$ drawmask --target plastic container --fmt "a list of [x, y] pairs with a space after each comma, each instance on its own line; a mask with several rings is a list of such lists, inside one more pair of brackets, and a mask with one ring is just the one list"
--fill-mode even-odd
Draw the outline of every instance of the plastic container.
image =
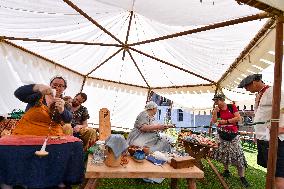
[[105, 157], [105, 141], [97, 141], [95, 144], [94, 148], [93, 157], [93, 163], [98, 164], [96, 165], [100, 165], [104, 163]]

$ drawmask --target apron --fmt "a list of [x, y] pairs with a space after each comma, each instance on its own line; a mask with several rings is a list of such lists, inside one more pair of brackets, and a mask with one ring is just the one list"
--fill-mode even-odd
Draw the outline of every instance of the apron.
[[[49, 116], [50, 111], [48, 107], [42, 103], [43, 99], [44, 98], [40, 99], [39, 105], [36, 105], [30, 108], [23, 116], [18, 122], [15, 128], [12, 133], [12, 135], [27, 135], [46, 136], [50, 135], [55, 136], [64, 135], [63, 131], [62, 126], [60, 123], [56, 123], [51, 119], [50, 114]], [[49, 129], [50, 124], [51, 128]]]

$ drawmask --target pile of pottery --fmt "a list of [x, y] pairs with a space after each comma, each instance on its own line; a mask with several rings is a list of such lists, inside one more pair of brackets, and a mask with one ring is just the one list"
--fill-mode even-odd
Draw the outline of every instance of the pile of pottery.
[[131, 156], [132, 156], [135, 161], [140, 163], [144, 161], [147, 155], [149, 155], [150, 150], [149, 147], [146, 146], [142, 147], [132, 145], [128, 147], [128, 151], [130, 155]]

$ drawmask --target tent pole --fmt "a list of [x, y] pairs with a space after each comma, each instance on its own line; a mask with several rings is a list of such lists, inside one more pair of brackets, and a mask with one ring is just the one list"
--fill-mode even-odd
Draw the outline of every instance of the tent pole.
[[147, 81], [146, 78], [145, 78], [137, 64], [129, 50], [127, 48], [127, 51], [131, 58], [134, 64], [141, 76], [148, 87], [150, 87], [150, 86]]
[[82, 83], [80, 92], [82, 92], [86, 81], [87, 76], [84, 76], [84, 78], [83, 83]]
[[247, 56], [253, 48], [254, 47], [256, 46], [267, 33], [271, 28], [275, 22], [275, 20], [271, 18], [262, 28], [255, 36], [245, 48], [235, 60], [231, 65], [229, 68], [222, 76], [217, 82], [218, 84], [222, 82], [229, 74], [230, 73], [237, 67], [241, 60]]
[[101, 78], [99, 78], [88, 76], [88, 78], [95, 80], [101, 81], [104, 82], [112, 83], [122, 85], [133, 87], [135, 87], [143, 89], [148, 89], [148, 87], [137, 85], [127, 83], [115, 81], [113, 80], [109, 80]]
[[62, 69], [67, 70], [77, 75], [83, 77], [81, 76], [85, 76], [84, 75], [71, 69], [53, 61], [45, 57], [43, 57], [43, 56], [29, 50], [21, 46], [17, 45], [16, 44], [11, 42], [4, 39], [2, 40], [4, 41], [0, 41], [7, 44], [15, 48], [20, 49], [20, 50], [25, 52], [34, 56], [50, 63], [57, 67], [64, 68]]
[[96, 46], [96, 45], [101, 46], [110, 46], [121, 47], [124, 45], [119, 44], [115, 44], [99, 43], [90, 42], [74, 41], [58, 40], [50, 40], [35, 38], [31, 38], [15, 37], [5, 36], [1, 36], [1, 38], [9, 40], [13, 40], [30, 41], [41, 42], [46, 43], [65, 44], [81, 45]]
[[[133, 11], [130, 11], [130, 15], [128, 27], [126, 36], [125, 45], [127, 45], [130, 31], [132, 20], [134, 14]], [[122, 60], [124, 60], [126, 48], [125, 48], [123, 52], [123, 55]]]
[[128, 45], [131, 46], [140, 45], [143, 44], [150, 43], [167, 39], [169, 39], [182, 36], [209, 30], [215, 29], [227, 26], [238, 24], [255, 20], [271, 17], [272, 16], [268, 13], [260, 13], [258, 14], [252, 15], [244, 17], [217, 23], [209, 25], [204, 26], [202, 27], [189, 30], [176, 33], [159, 37], [130, 44]]
[[272, 108], [271, 127], [270, 132], [269, 149], [267, 167], [266, 185], [266, 189], [274, 189], [275, 187], [275, 175], [277, 158], [278, 140], [279, 119], [280, 111], [281, 92], [282, 72], [283, 47], [283, 23], [280, 17], [277, 18], [276, 26], [276, 30], [275, 53], [275, 57], [274, 76], [273, 97], [272, 104]]
[[118, 54], [123, 48], [121, 48], [118, 50], [113, 54], [105, 60], [100, 64], [97, 66], [92, 70], [88, 73], [87, 74], [86, 76], [88, 76], [100, 67], [104, 64], [109, 60]]
[[124, 43], [121, 41], [105, 28], [102, 26], [96, 21], [82, 10], [72, 2], [69, 0], [63, 0], [63, 1], [84, 17], [91, 22], [100, 29], [111, 37], [119, 43], [123, 45]]
[[277, 15], [282, 15], [282, 11], [278, 10], [277, 8], [271, 7], [271, 6], [261, 2], [257, 0], [236, 0], [239, 4], [243, 3], [248, 5], [259, 9], [272, 14]]
[[181, 70], [195, 76], [214, 84], [215, 83], [214, 81], [204, 77], [200, 75], [186, 69], [179, 67], [168, 62], [153, 56], [143, 52], [134, 48], [130, 47], [129, 48], [129, 49], [134, 51], [145, 56], [153, 59], [160, 62], [173, 67], [177, 69]]

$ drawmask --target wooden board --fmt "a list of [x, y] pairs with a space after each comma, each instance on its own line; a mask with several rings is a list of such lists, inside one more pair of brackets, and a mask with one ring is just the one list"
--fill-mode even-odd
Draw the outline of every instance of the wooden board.
[[142, 163], [138, 163], [134, 161], [131, 157], [128, 157], [129, 163], [125, 166], [113, 167], [109, 167], [105, 165], [97, 165], [93, 164], [91, 160], [92, 156], [88, 157], [87, 169], [85, 175], [86, 178], [150, 178], [148, 177], [155, 178], [203, 178], [205, 173], [195, 166], [187, 168], [175, 169], [173, 168], [167, 163], [161, 166], [157, 166], [146, 160]]
[[106, 108], [102, 108], [101, 110], [100, 108], [99, 115], [99, 140], [106, 140], [111, 134], [111, 128], [110, 117], [110, 113], [108, 109]]
[[195, 158], [194, 158], [190, 156], [183, 156], [185, 157], [180, 157], [172, 158], [170, 163], [171, 167], [176, 168], [174, 169], [186, 168], [194, 166]]

